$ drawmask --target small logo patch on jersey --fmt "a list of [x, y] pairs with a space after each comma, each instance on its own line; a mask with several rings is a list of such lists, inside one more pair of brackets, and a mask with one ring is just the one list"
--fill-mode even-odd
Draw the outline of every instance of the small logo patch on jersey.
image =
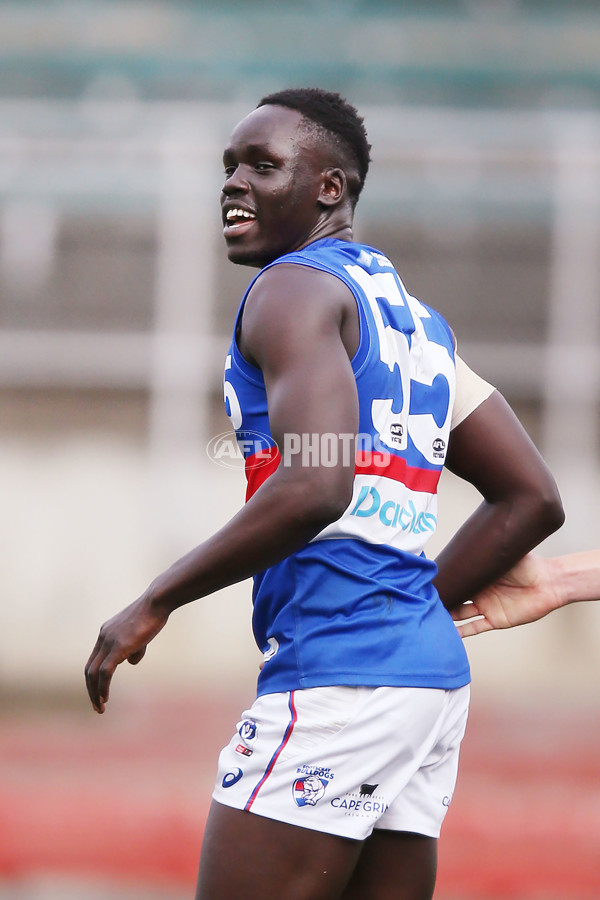
[[279, 650], [279, 643], [275, 637], [268, 637], [268, 648], [263, 655], [263, 659], [265, 663], [271, 659]]
[[390, 427], [391, 440], [395, 443], [401, 444], [404, 431], [403, 425], [400, 423], [392, 423]]
[[378, 784], [371, 784], [365, 783], [360, 786], [360, 796], [371, 796], [374, 792], [378, 786]]
[[243, 771], [239, 768], [237, 768], [231, 772], [225, 773], [227, 774], [223, 777], [222, 784], [222, 788], [229, 788], [236, 784], [243, 776]]
[[438, 438], [433, 441], [432, 447], [433, 451], [433, 457], [443, 459], [445, 455], [446, 448], [446, 444], [444, 440], [440, 438]]
[[244, 756], [249, 757], [253, 754], [254, 751], [242, 744], [238, 744], [235, 748], [236, 752]]
[[244, 720], [237, 731], [244, 742], [249, 743], [255, 740], [257, 735], [257, 724], [251, 720]]
[[315, 806], [320, 799], [324, 796], [328, 781], [315, 775], [306, 775], [294, 781], [292, 790], [294, 801], [298, 807], [311, 806]]

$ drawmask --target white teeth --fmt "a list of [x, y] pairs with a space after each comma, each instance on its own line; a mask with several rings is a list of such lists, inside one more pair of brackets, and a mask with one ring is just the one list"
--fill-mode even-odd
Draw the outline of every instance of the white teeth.
[[248, 212], [248, 211], [236, 208], [228, 210], [226, 217], [227, 221], [230, 222], [237, 218], [254, 219], [255, 217], [253, 214]]

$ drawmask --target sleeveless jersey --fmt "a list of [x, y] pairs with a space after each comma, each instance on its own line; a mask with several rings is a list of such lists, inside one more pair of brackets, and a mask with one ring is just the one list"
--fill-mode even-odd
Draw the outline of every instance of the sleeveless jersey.
[[[225, 405], [245, 458], [248, 499], [276, 469], [281, 455], [270, 434], [265, 387], [261, 371], [241, 356], [235, 336], [247, 295], [258, 277], [274, 264], [291, 263], [322, 270], [342, 280], [355, 297], [360, 321], [360, 343], [352, 362], [359, 398], [359, 430], [352, 501], [340, 519], [326, 527], [305, 547], [253, 578], [253, 632], [266, 661], [258, 680], [258, 694], [328, 685], [409, 686], [451, 689], [469, 682], [469, 667], [462, 641], [432, 582], [438, 568], [422, 551], [437, 524], [437, 487], [447, 448], [455, 390], [454, 342], [445, 319], [408, 293], [390, 261], [378, 251], [365, 245], [324, 238], [295, 253], [281, 256], [255, 276], [242, 301], [225, 370]], [[327, 449], [314, 443], [303, 450], [309, 453]]]

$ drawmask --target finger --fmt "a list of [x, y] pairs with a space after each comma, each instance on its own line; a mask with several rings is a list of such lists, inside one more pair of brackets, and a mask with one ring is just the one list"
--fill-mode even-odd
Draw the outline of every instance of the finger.
[[103, 643], [103, 639], [99, 633], [99, 635], [93, 649], [87, 662], [85, 668], [86, 673], [88, 669], [92, 664], [96, 656], [100, 651]]
[[115, 669], [126, 658], [122, 651], [114, 646], [114, 642], [103, 637], [101, 630], [100, 648], [86, 668], [86, 680], [90, 697], [95, 710], [100, 713], [104, 712], [108, 701], [110, 685]]
[[105, 710], [101, 701], [98, 682], [98, 675], [99, 669], [103, 662], [105, 656], [105, 652], [101, 646], [98, 651], [93, 652], [85, 668], [85, 677], [88, 694], [93, 707], [97, 712], [101, 713]]
[[462, 621], [481, 614], [474, 602], [468, 601], [451, 610], [451, 615], [454, 621]]
[[103, 712], [109, 699], [111, 681], [117, 666], [126, 659], [122, 652], [113, 650], [108, 653], [98, 669], [97, 686], [98, 684], [98, 696], [100, 707], [99, 711]]
[[486, 618], [478, 618], [480, 619], [475, 619], [462, 625], [457, 626], [457, 630], [462, 638], [471, 636], [489, 631], [494, 629], [494, 627]]
[[137, 665], [141, 661], [145, 654], [147, 649], [147, 644], [139, 650], [131, 654], [127, 658], [128, 662], [133, 665]]

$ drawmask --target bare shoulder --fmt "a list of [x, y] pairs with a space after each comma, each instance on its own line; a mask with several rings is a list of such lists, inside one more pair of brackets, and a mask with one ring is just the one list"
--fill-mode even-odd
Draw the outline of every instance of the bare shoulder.
[[356, 305], [350, 290], [341, 279], [327, 272], [298, 264], [281, 263], [265, 271], [256, 281], [247, 297], [242, 324], [240, 347], [245, 355], [259, 364], [265, 347], [291, 353], [295, 342], [312, 342], [320, 343], [329, 336], [340, 337], [347, 329], [347, 322], [353, 316], [357, 318]]
[[340, 278], [327, 272], [309, 266], [293, 263], [281, 263], [268, 269], [257, 279], [247, 298], [245, 315], [263, 315], [267, 313], [282, 316], [297, 313], [299, 307], [306, 312], [313, 307], [325, 313], [340, 312], [353, 301], [351, 291]]

